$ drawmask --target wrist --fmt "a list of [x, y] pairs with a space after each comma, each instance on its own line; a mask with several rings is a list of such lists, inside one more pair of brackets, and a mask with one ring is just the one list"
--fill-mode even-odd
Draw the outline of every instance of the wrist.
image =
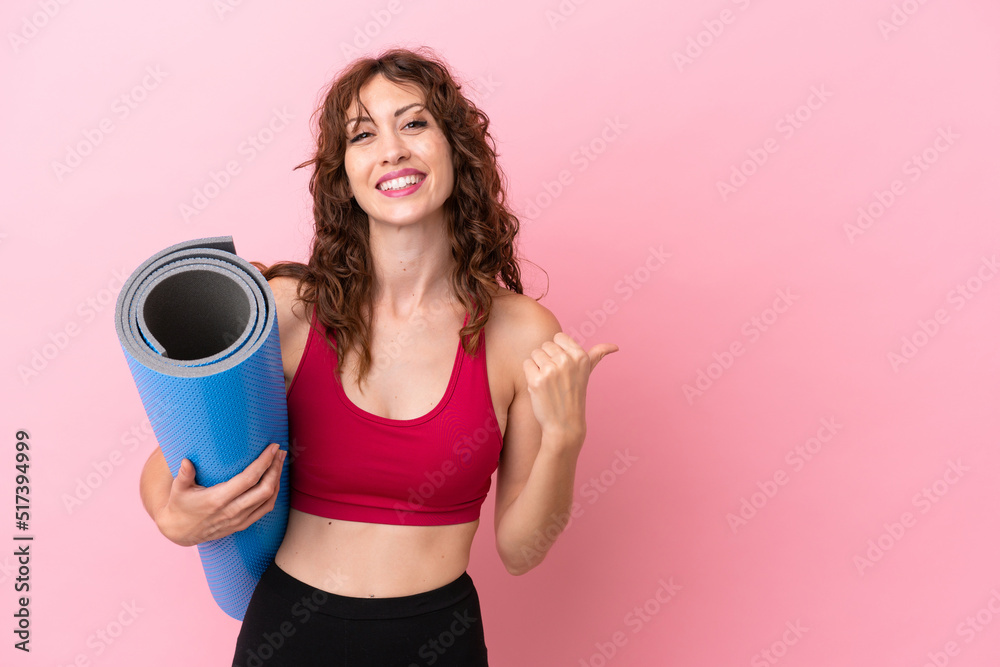
[[585, 440], [586, 433], [586, 429], [570, 428], [560, 426], [542, 430], [541, 446], [551, 450], [571, 452], [579, 452]]

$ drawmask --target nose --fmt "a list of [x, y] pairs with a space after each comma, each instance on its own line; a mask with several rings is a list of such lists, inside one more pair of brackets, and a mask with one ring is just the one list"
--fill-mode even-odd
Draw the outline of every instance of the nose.
[[382, 133], [381, 140], [381, 144], [382, 160], [383, 164], [394, 164], [398, 162], [402, 159], [409, 156], [409, 152], [405, 142], [397, 133], [393, 132]]

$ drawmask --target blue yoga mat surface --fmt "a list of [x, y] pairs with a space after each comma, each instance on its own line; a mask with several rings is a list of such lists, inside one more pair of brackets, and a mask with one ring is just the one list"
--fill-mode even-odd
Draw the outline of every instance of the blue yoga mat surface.
[[[176, 244], [152, 256], [133, 272], [121, 289], [116, 308], [116, 331], [148, 418], [172, 474], [176, 477], [183, 457], [195, 463], [197, 484], [210, 487], [239, 473], [274, 441], [287, 451], [288, 434], [285, 389], [273, 293], [260, 272], [247, 261], [237, 256], [232, 237], [213, 237]], [[281, 487], [274, 509], [243, 531], [197, 545], [211, 594], [223, 611], [241, 621], [256, 584], [277, 551], [284, 536], [288, 515], [288, 465], [281, 472]]]

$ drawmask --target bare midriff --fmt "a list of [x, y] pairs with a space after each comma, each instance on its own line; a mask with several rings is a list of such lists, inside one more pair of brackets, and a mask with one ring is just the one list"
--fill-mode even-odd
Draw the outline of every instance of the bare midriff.
[[473, 538], [480, 520], [454, 525], [426, 526], [375, 524], [326, 518], [291, 509], [285, 536], [275, 558], [275, 564], [290, 575], [303, 582], [326, 592], [349, 597], [368, 598], [397, 597], [411, 595], [439, 588], [457, 579], [468, 568]]

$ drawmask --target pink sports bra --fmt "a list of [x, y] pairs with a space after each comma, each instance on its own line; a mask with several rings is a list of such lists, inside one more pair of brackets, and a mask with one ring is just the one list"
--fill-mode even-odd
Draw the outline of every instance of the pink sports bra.
[[480, 349], [474, 358], [459, 344], [447, 389], [437, 405], [422, 417], [400, 420], [374, 415], [354, 405], [346, 395], [338, 375], [337, 354], [320, 336], [321, 326], [314, 314], [307, 343], [287, 395], [290, 447], [294, 457], [290, 470], [290, 507], [326, 518], [395, 525], [446, 525], [476, 521], [491, 485], [491, 474], [497, 469], [503, 441], [492, 403], [486, 367], [484, 331], [480, 331]]

